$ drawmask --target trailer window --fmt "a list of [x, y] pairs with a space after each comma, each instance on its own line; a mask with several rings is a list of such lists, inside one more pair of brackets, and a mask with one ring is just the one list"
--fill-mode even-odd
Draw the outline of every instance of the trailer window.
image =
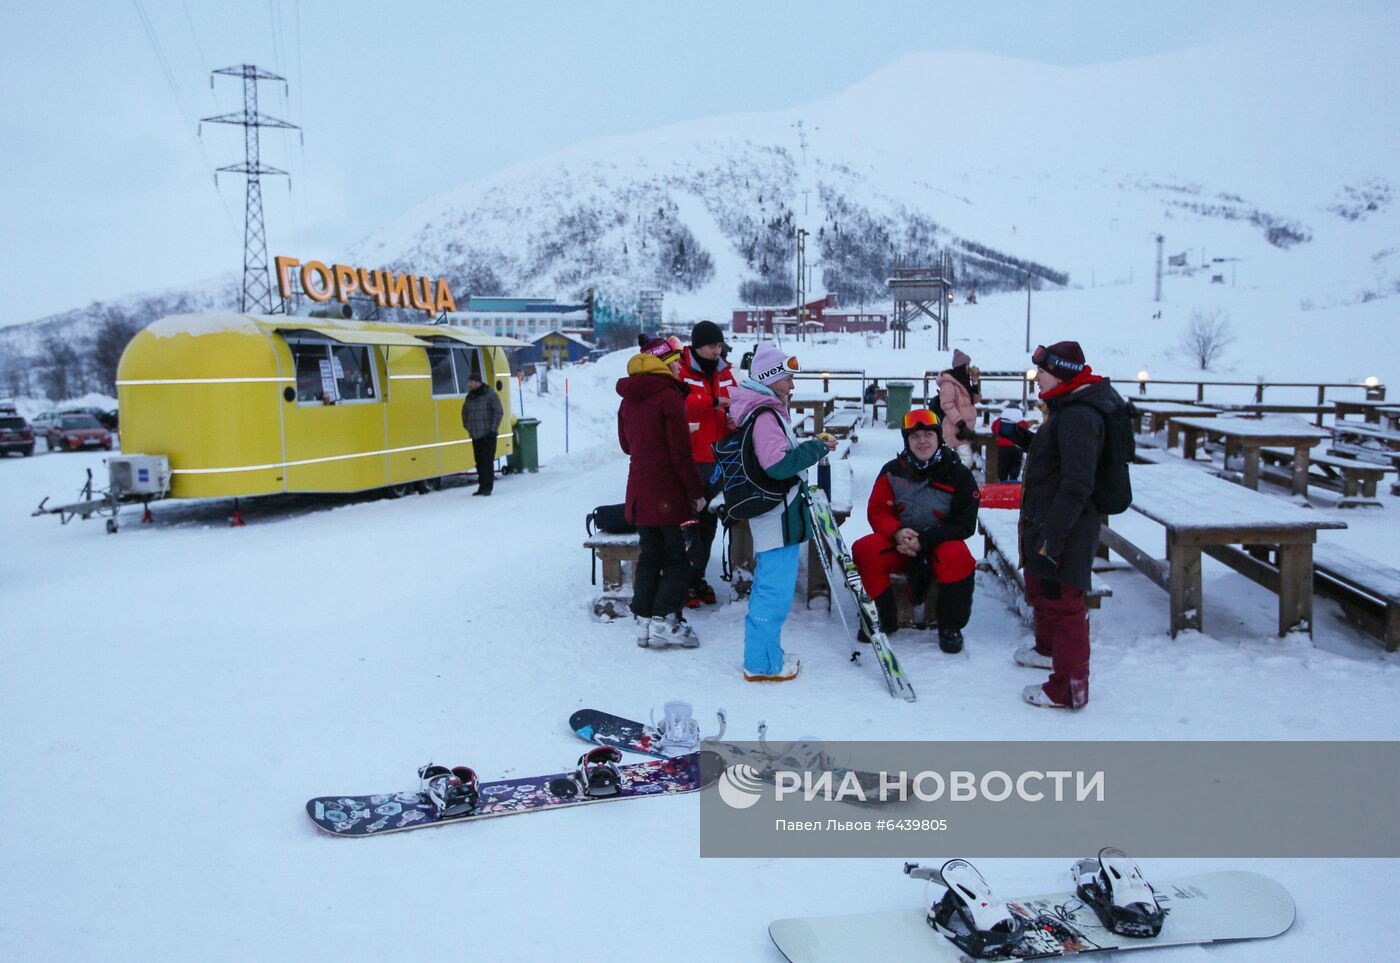
[[331, 371], [326, 345], [294, 342], [289, 344], [295, 364], [297, 384], [297, 400], [299, 404], [314, 404], [334, 401], [334, 379], [326, 380], [322, 375]]
[[372, 355], [370, 346], [337, 344], [331, 347], [332, 372], [336, 382], [339, 399], [343, 401], [376, 401]]
[[426, 348], [430, 367], [432, 384], [432, 396], [437, 397], [458, 394], [455, 383], [452, 358], [450, 348]]
[[473, 374], [485, 381], [482, 375], [480, 354], [477, 350], [468, 348], [454, 348], [451, 352], [456, 372], [456, 379], [459, 393], [465, 394], [468, 390], [468, 379]]

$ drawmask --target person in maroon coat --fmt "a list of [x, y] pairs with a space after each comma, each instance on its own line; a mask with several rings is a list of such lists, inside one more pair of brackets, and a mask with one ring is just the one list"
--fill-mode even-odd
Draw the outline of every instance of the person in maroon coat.
[[628, 361], [628, 377], [619, 380], [616, 389], [622, 400], [618, 414], [619, 445], [630, 457], [625, 503], [625, 516], [637, 527], [640, 537], [640, 557], [635, 567], [632, 609], [637, 625], [637, 643], [643, 647], [674, 644], [695, 648], [700, 639], [679, 614], [692, 576], [681, 526], [705, 508], [704, 487], [692, 454], [684, 397], [689, 389], [678, 377], [681, 347], [675, 338], [642, 340], [642, 351]]

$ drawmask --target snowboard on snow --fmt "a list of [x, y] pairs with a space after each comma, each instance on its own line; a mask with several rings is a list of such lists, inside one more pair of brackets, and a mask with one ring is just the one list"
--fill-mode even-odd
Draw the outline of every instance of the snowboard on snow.
[[[1292, 898], [1283, 886], [1262, 874], [1226, 870], [1154, 883], [1152, 888], [1166, 915], [1159, 934], [1148, 939], [1120, 936], [1103, 927], [1098, 916], [1072, 890], [1006, 900], [1009, 909], [1026, 921], [1027, 939], [1008, 956], [984, 957], [994, 959], [1051, 959], [1079, 954], [1134, 951], [1170, 946], [1206, 944], [1272, 938], [1290, 929], [1296, 913]], [[790, 963], [818, 963], [847, 959], [916, 960], [926, 963], [962, 963], [973, 958], [929, 925], [925, 908], [822, 917], [778, 919], [768, 927], [772, 940]]]
[[[594, 744], [662, 758], [668, 758], [661, 746], [661, 733], [655, 726], [595, 709], [582, 709], [571, 714], [569, 725], [581, 739]], [[771, 782], [773, 769], [802, 770], [812, 765], [820, 747], [817, 743], [802, 741], [787, 744], [777, 750], [768, 748], [764, 739], [767, 727], [760, 723], [759, 737], [761, 746], [754, 748], [710, 738], [703, 739], [703, 746], [722, 757], [725, 765], [746, 764], [753, 768], [760, 779]], [[835, 766], [821, 766], [832, 771], [838, 786], [853, 771], [870, 804], [884, 802], [877, 798], [881, 779], [877, 774]], [[724, 725], [721, 712], [721, 734]]]
[[[891, 695], [901, 697], [907, 701], [915, 701], [916, 695], [912, 686], [905, 676], [901, 664], [884, 632], [880, 628], [878, 613], [873, 600], [866, 592], [849, 549], [841, 533], [825, 492], [819, 486], [811, 485], [808, 489], [811, 517], [815, 531], [814, 540], [830, 585], [845, 584], [850, 590], [855, 600], [859, 619], [878, 661]], [[842, 611], [837, 604], [838, 615]]]
[[318, 828], [332, 835], [362, 837], [549, 809], [606, 803], [611, 801], [696, 792], [715, 781], [724, 769], [723, 760], [713, 752], [701, 751], [666, 759], [659, 759], [618, 767], [623, 780], [615, 795], [587, 796], [572, 771], [480, 783], [480, 800], [473, 812], [443, 817], [425, 792], [412, 790], [395, 793], [354, 796], [316, 797], [306, 803], [307, 814]]

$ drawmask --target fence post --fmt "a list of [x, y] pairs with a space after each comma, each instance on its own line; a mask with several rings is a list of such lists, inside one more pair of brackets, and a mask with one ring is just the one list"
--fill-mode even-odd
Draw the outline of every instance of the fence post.
[[1204, 402], [1204, 382], [1197, 382], [1197, 397], [1196, 399], [1199, 404]]
[[[1325, 394], [1326, 386], [1319, 383], [1317, 391], [1317, 403], [1320, 409], [1325, 405]], [[1318, 427], [1323, 427], [1323, 412], [1319, 410], [1315, 422]]]
[[1263, 404], [1263, 401], [1265, 385], [1261, 378], [1256, 384], [1255, 399], [1255, 404]]

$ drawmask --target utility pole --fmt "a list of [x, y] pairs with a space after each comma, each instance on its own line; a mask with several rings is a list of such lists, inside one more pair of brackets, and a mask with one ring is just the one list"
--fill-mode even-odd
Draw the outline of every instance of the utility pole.
[[201, 118], [200, 122], [219, 123], [243, 126], [245, 130], [245, 163], [217, 168], [215, 175], [216, 185], [218, 172], [245, 173], [246, 181], [244, 256], [240, 312], [281, 313], [284, 305], [279, 297], [274, 304], [268, 273], [260, 176], [265, 175], [287, 175], [286, 171], [260, 163], [259, 127], [268, 127], [300, 130], [297, 126], [258, 112], [257, 84], [260, 79], [286, 82], [286, 78], [247, 64], [213, 71], [210, 80], [211, 90], [217, 74], [243, 78], [244, 108], [242, 112]]
[[1157, 246], [1156, 262], [1155, 291], [1154, 301], [1158, 302], [1162, 301], [1161, 292], [1163, 261], [1164, 235], [1158, 233], [1155, 238]]
[[802, 227], [796, 230], [797, 282], [797, 308], [796, 313], [798, 328], [798, 340], [805, 340], [805, 297], [804, 276], [805, 238], [809, 232]]
[[1027, 300], [1026, 307], [1025, 350], [1029, 356], [1031, 350], [1031, 338], [1030, 334], [1031, 322], [1031, 277], [1028, 272], [1026, 276]]

